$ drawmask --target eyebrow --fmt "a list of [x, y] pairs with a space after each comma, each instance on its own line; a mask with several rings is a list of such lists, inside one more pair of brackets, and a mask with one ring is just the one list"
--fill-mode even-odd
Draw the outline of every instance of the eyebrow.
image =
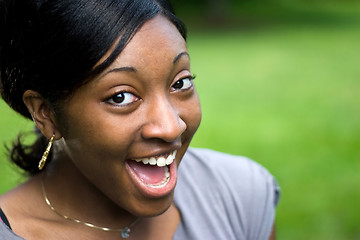
[[[101, 78], [108, 74], [115, 72], [123, 72], [121, 71], [128, 72], [136, 72], [137, 70], [133, 67], [120, 67], [118, 68], [114, 68], [103, 74], [100, 78]], [[189, 54], [187, 54], [189, 53], [185, 51], [183, 52], [182, 52], [175, 57], [173, 61], [173, 64], [176, 64], [182, 56], [188, 56], [190, 58]]]
[[185, 55], [189, 57], [190, 58], [189, 54], [187, 54], [189, 53], [185, 51], [183, 52], [182, 52], [175, 57], [173, 61], [173, 64], [177, 64], [176, 63], [181, 57]]
[[136, 69], [133, 67], [120, 67], [118, 68], [114, 68], [105, 73], [103, 76], [113, 72], [119, 72], [123, 71], [128, 72], [136, 72]]
[[118, 68], [114, 68], [102, 74], [97, 78], [100, 79], [111, 73], [116, 72], [136, 72], [137, 70], [133, 67], [120, 67]]

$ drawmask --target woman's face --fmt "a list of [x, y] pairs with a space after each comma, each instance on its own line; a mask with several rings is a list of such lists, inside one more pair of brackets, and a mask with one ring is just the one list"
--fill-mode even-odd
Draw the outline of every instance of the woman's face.
[[200, 123], [201, 113], [198, 97], [193, 83], [186, 43], [174, 25], [162, 16], [157, 16], [144, 24], [111, 66], [95, 79], [81, 87], [70, 99], [64, 107], [64, 116], [66, 129], [62, 129], [64, 147], [69, 156], [82, 174], [108, 197], [125, 210], [133, 214], [141, 216], [152, 216], [160, 214], [171, 205], [177, 177], [177, 167]]

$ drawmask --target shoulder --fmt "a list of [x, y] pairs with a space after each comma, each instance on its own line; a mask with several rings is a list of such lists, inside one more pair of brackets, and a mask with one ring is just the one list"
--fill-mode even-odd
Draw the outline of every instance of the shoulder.
[[181, 164], [186, 163], [183, 165], [190, 164], [189, 160], [193, 163], [195, 161], [201, 164], [211, 167], [217, 166], [216, 171], [241, 170], [245, 172], [248, 170], [253, 170], [261, 172], [264, 174], [269, 174], [268, 171], [259, 164], [252, 160], [246, 157], [228, 154], [208, 149], [193, 148], [189, 148], [185, 155]]
[[[279, 191], [278, 186], [274, 177], [270, 172], [258, 163], [246, 157], [233, 155], [208, 149], [200, 149], [190, 148], [184, 157], [180, 165], [180, 177], [192, 178], [190, 177], [196, 178], [201, 181], [206, 181], [210, 178], [213, 180], [212, 185], [220, 185], [222, 188], [226, 182], [226, 186], [233, 187], [238, 190], [242, 190], [246, 192], [251, 192], [255, 191], [260, 194], [265, 193], [268, 188], [272, 187], [274, 191]], [[274, 199], [274, 204], [278, 203]], [[194, 172], [197, 174], [190, 174]]]
[[[180, 165], [179, 170], [178, 185], [175, 191], [175, 202], [184, 216], [190, 207], [189, 217], [186, 221], [192, 221], [197, 218], [198, 220], [202, 219], [203, 229], [209, 229], [209, 225], [215, 230], [210, 235], [220, 233], [228, 239], [236, 239], [240, 236], [241, 239], [264, 239], [270, 235], [271, 229], [275, 215], [275, 209], [279, 195], [279, 188], [273, 176], [262, 166], [249, 158], [227, 154], [207, 149], [196, 149], [190, 148], [184, 157]], [[197, 234], [195, 229], [192, 234]]]
[[[18, 236], [23, 236], [27, 238], [36, 239], [44, 239], [37, 236], [43, 232], [44, 232], [43, 223], [46, 221], [42, 218], [44, 209], [46, 209], [46, 204], [42, 197], [41, 189], [38, 180], [37, 182], [38, 177], [34, 177], [0, 196], [0, 206], [11, 227], [11, 230], [2, 222], [0, 222], [3, 226], [0, 227], [1, 228], [0, 239], [24, 239]], [[8, 236], [15, 236], [12, 238], [2, 238], [2, 234], [11, 234]]]

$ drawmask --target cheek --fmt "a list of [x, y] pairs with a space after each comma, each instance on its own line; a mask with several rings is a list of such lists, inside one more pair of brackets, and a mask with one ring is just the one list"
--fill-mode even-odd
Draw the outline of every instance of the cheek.
[[112, 156], [122, 157], [125, 153], [130, 144], [130, 140], [132, 136], [132, 127], [126, 122], [133, 122], [123, 120], [110, 115], [104, 115], [104, 113], [100, 113], [88, 115], [86, 112], [79, 112], [71, 116], [67, 124], [68, 127], [64, 136], [68, 152], [72, 157], [74, 159], [88, 157], [94, 158], [95, 156], [103, 158], [107, 154], [107, 159]]
[[179, 160], [178, 164], [180, 164], [182, 158], [186, 151], [190, 143], [192, 138], [197, 130], [200, 124], [202, 115], [201, 110], [199, 99], [196, 93], [195, 93], [193, 97], [184, 104], [182, 104], [181, 112], [179, 112], [181, 119], [185, 122], [187, 127], [185, 132], [182, 137], [182, 141], [183, 145], [182, 149], [178, 152], [179, 154]]
[[[122, 124], [114, 124], [119, 122], [109, 116], [103, 119], [104, 115], [97, 115], [98, 117], [93, 116], [91, 119], [87, 117], [79, 119], [73, 120], [68, 136], [64, 136], [65, 149], [68, 155], [71, 159], [73, 163], [86, 178], [103, 191], [108, 191], [106, 186], [115, 186], [114, 183], [123, 183], [126, 179], [124, 164], [129, 152], [132, 141], [130, 130], [125, 131], [126, 127], [122, 127]], [[118, 185], [115, 187], [121, 190], [121, 192], [125, 192], [129, 191]], [[109, 189], [108, 195], [112, 195]]]
[[189, 133], [191, 139], [193, 135], [194, 135], [200, 124], [202, 115], [201, 110], [200, 102], [197, 94], [195, 90], [194, 94], [191, 99], [187, 102], [185, 107], [184, 108], [182, 113], [180, 113], [181, 117], [185, 122], [187, 126], [187, 130]]

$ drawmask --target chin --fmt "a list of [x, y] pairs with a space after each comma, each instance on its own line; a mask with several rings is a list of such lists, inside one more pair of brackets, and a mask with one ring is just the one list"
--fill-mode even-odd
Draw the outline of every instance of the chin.
[[131, 211], [132, 214], [139, 217], [155, 217], [160, 215], [167, 211], [169, 208], [173, 203], [173, 193], [166, 197], [159, 199], [151, 199], [140, 203], [134, 210], [135, 211]]

